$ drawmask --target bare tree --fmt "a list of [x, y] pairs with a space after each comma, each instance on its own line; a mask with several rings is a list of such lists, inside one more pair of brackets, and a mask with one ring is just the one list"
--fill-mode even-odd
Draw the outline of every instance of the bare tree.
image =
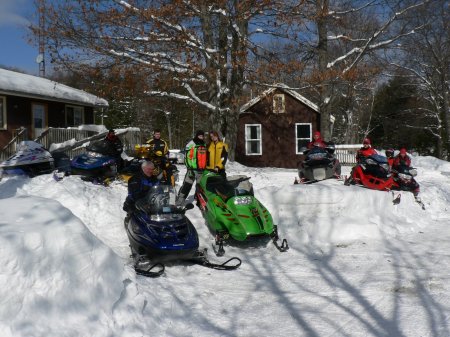
[[193, 104], [200, 110], [208, 111], [210, 126], [222, 132], [231, 145], [233, 158], [239, 111], [247, 72], [252, 72], [248, 65], [248, 58], [262, 50], [255, 41], [259, 41], [253, 36], [284, 35], [284, 25], [277, 22], [281, 12], [275, 8], [284, 2], [268, 0], [175, 0], [171, 1], [117, 0], [113, 1], [97, 0], [63, 0], [56, 2], [48, 2], [46, 8], [46, 39], [53, 61], [81, 72], [88, 64], [105, 70], [113, 65], [133, 68], [146, 76], [145, 94], [153, 97], [168, 98]]
[[[315, 86], [318, 91], [318, 98], [321, 115], [321, 130], [325, 138], [331, 138], [332, 121], [331, 115], [336, 113], [336, 102], [342, 102], [342, 97], [352, 92], [351, 98], [356, 99], [352, 102], [347, 99], [348, 107], [368, 107], [373, 96], [366, 93], [373, 93], [376, 83], [376, 74], [380, 72], [376, 60], [380, 51], [385, 50], [393, 46], [395, 42], [404, 37], [411, 35], [421, 27], [421, 23], [413, 25], [410, 20], [409, 13], [416, 11], [429, 1], [371, 0], [342, 0], [338, 1], [330, 0], [309, 0], [305, 1], [308, 11], [296, 13], [302, 21], [309, 20], [314, 28], [309, 31], [314, 37], [309, 36], [308, 41], [302, 41], [302, 45], [309, 45], [317, 57]], [[338, 117], [344, 119], [347, 125], [360, 122], [363, 111], [355, 111], [344, 109]], [[347, 140], [355, 140], [355, 133], [361, 132], [366, 128], [348, 128], [340, 138]], [[359, 103], [366, 97], [364, 105]]]
[[436, 155], [440, 158], [448, 158], [450, 151], [450, 93], [450, 7], [448, 1], [436, 0], [428, 7], [418, 12], [412, 18], [417, 25], [424, 26], [413, 38], [404, 39], [402, 44], [398, 46], [398, 54], [391, 55], [390, 62], [396, 67], [408, 72], [410, 77], [415, 80], [422, 104], [422, 109], [418, 111], [419, 117], [429, 122], [422, 125], [436, 140]]

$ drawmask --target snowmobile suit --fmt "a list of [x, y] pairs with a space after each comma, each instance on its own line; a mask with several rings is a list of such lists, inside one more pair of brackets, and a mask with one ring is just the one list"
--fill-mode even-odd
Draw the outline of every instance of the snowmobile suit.
[[307, 148], [311, 150], [314, 146], [315, 147], [325, 148], [327, 145], [323, 140], [319, 131], [315, 131], [313, 136], [313, 140], [307, 144]]
[[225, 165], [227, 161], [228, 155], [228, 146], [220, 140], [215, 143], [211, 142], [208, 148], [208, 163], [206, 168], [210, 170], [214, 170], [217, 168], [219, 173], [224, 174], [225, 172]]
[[155, 186], [160, 185], [160, 181], [157, 177], [153, 175], [150, 177], [144, 174], [141, 168], [139, 173], [131, 177], [128, 183], [128, 194], [125, 201], [123, 206], [123, 210], [129, 213], [134, 211], [135, 207], [135, 202], [139, 199], [145, 196], [151, 187]]
[[205, 143], [202, 139], [198, 138], [198, 132], [195, 138], [186, 145], [186, 150], [185, 163], [187, 170], [182, 186], [179, 191], [178, 196], [180, 203], [184, 201], [187, 197], [194, 183], [195, 182], [199, 183], [202, 173], [206, 167], [207, 159], [207, 152]]
[[153, 139], [146, 142], [149, 146], [150, 144], [150, 153], [156, 153], [157, 151], [161, 151], [162, 155], [165, 156], [167, 155], [169, 151], [168, 147], [167, 142], [161, 139]]
[[392, 166], [394, 168], [401, 165], [404, 165], [409, 167], [411, 164], [411, 160], [408, 155], [402, 156], [399, 154], [394, 158]]

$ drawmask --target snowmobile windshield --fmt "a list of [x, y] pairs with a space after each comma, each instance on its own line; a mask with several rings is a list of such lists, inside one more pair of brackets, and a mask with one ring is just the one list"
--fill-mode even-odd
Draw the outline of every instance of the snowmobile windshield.
[[317, 147], [313, 147], [307, 154], [306, 160], [318, 160], [323, 159], [328, 157], [328, 153], [326, 149], [324, 148], [319, 147], [315, 146]]
[[115, 151], [115, 150], [108, 141], [104, 140], [100, 140], [93, 143], [87, 146], [86, 149], [87, 151], [92, 152], [98, 153], [104, 155], [114, 155]]
[[218, 195], [225, 201], [235, 196], [239, 196], [252, 195], [252, 185], [248, 181], [249, 178], [238, 180], [232, 181], [228, 181], [221, 176], [213, 176], [208, 179], [206, 184], [206, 188], [208, 191]]
[[162, 217], [165, 219], [168, 217], [175, 217], [181, 215], [181, 209], [176, 204], [176, 191], [172, 186], [168, 185], [160, 185], [151, 187], [146, 196], [136, 201], [136, 208], [154, 217]]
[[411, 177], [413, 177], [417, 175], [417, 170], [414, 168], [410, 167], [406, 165], [401, 165], [399, 166], [394, 169], [398, 172], [399, 176], [400, 174], [407, 175]]
[[383, 164], [387, 164], [388, 162], [386, 157], [378, 154], [373, 154], [366, 159], [366, 163], [371, 164], [377, 164], [381, 165]]

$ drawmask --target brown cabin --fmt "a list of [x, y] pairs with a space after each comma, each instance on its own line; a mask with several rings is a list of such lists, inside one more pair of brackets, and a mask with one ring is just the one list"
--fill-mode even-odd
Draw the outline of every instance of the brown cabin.
[[0, 151], [16, 136], [17, 131], [26, 129], [25, 139], [35, 139], [45, 130], [49, 127], [59, 127], [64, 128], [86, 124], [94, 124], [94, 108], [108, 107], [108, 101], [78, 89], [73, 88], [51, 80], [0, 68]]
[[296, 168], [303, 157], [300, 149], [312, 140], [312, 133], [320, 128], [320, 116], [318, 106], [291, 89], [287, 89], [283, 84], [278, 87], [269, 89], [264, 92], [241, 107], [239, 119], [238, 133], [235, 160], [244, 165], [254, 167], [267, 167]]

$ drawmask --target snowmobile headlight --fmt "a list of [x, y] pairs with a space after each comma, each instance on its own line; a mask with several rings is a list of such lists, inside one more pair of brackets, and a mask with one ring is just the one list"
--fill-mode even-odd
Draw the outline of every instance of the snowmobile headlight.
[[102, 157], [103, 155], [99, 153], [90, 151], [87, 153], [88, 157], [95, 158]]
[[369, 158], [365, 160], [365, 163], [369, 165], [376, 165], [377, 163], [373, 160]]
[[112, 165], [116, 162], [112, 159], [110, 160], [109, 160], [102, 164], [102, 166], [107, 166]]
[[247, 205], [251, 203], [252, 201], [252, 197], [248, 196], [242, 196], [240, 197], [235, 197], [234, 202], [235, 205]]
[[384, 170], [389, 171], [389, 165], [387, 164], [380, 164], [380, 165]]
[[398, 175], [400, 179], [405, 180], [411, 180], [412, 178], [411, 176], [406, 174], [400, 173]]
[[154, 214], [150, 216], [150, 218], [151, 220], [156, 222], [165, 221], [178, 220], [182, 218], [182, 215], [180, 214], [175, 214], [172, 213], [168, 214]]

